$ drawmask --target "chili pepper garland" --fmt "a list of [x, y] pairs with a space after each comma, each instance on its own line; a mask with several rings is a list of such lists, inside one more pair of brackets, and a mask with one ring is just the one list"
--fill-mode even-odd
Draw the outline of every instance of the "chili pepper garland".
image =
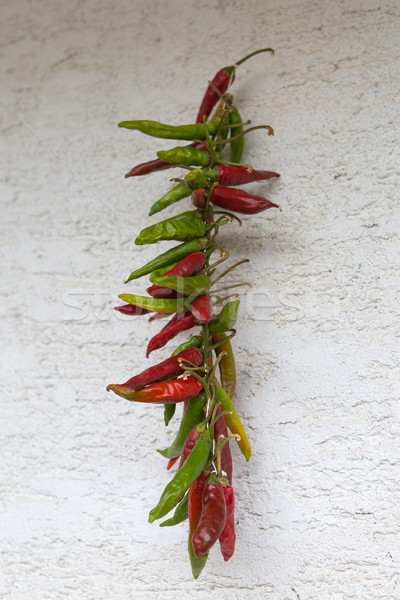
[[[232, 485], [232, 458], [229, 443], [234, 438], [247, 461], [251, 457], [251, 448], [243, 425], [233, 402], [236, 386], [236, 371], [231, 339], [234, 335], [239, 304], [235, 288], [251, 284], [244, 282], [227, 285], [220, 282], [234, 269], [248, 260], [241, 260], [219, 273], [217, 268], [229, 258], [229, 253], [218, 245], [216, 239], [219, 229], [239, 219], [235, 213], [251, 215], [278, 206], [267, 199], [233, 187], [256, 181], [266, 181], [280, 176], [274, 171], [256, 170], [250, 165], [241, 163], [245, 137], [250, 130], [262, 128], [273, 136], [273, 129], [267, 125], [245, 129], [246, 125], [233, 103], [233, 97], [226, 92], [235, 77], [235, 68], [255, 54], [273, 50], [266, 48], [252, 53], [232, 66], [221, 69], [208, 85], [194, 125], [167, 125], [154, 121], [122, 121], [119, 126], [164, 139], [191, 140], [192, 144], [158, 152], [156, 158], [131, 168], [126, 177], [143, 175], [177, 166], [186, 170], [173, 188], [156, 201], [150, 209], [151, 216], [190, 196], [195, 209], [171, 216], [142, 230], [135, 240], [136, 245], [152, 244], [164, 239], [181, 242], [131, 273], [125, 284], [149, 274], [151, 286], [147, 288], [148, 297], [126, 292], [118, 297], [127, 303], [114, 309], [122, 313], [134, 316], [150, 314], [150, 320], [171, 316], [170, 320], [148, 343], [146, 356], [163, 347], [181, 332], [197, 328], [196, 334], [173, 351], [170, 357], [129, 378], [124, 384], [109, 384], [106, 389], [130, 401], [164, 406], [164, 421], [167, 426], [173, 417], [177, 403], [183, 403], [182, 418], [174, 440], [169, 447], [159, 451], [168, 461], [166, 468], [170, 471], [179, 459], [177, 470], [149, 515], [150, 522], [160, 519], [175, 509], [171, 517], [159, 524], [162, 528], [189, 521], [188, 551], [193, 576], [197, 579], [205, 566], [209, 552], [218, 540], [225, 562], [232, 557], [235, 547], [234, 491]], [[207, 121], [215, 107], [215, 114]], [[231, 154], [225, 154], [227, 145]]]

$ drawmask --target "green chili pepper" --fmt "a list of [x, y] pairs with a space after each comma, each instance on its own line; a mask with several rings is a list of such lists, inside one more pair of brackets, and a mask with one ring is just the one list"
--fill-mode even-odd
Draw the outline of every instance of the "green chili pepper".
[[194, 169], [185, 175], [185, 183], [186, 187], [193, 191], [196, 189], [204, 189], [208, 187], [209, 183], [209, 179], [205, 173], [202, 169]]
[[160, 527], [172, 526], [180, 523], [184, 521], [188, 518], [188, 493], [186, 493], [184, 497], [178, 505], [175, 511], [173, 516], [160, 524]]
[[203, 336], [199, 335], [197, 336], [193, 336], [189, 341], [185, 342], [180, 345], [176, 349], [171, 355], [171, 356], [175, 356], [184, 350], [185, 350], [192, 347], [199, 348], [201, 348], [200, 347], [202, 343], [202, 337]]
[[150, 216], [166, 208], [172, 204], [190, 195], [191, 191], [184, 183], [179, 183], [169, 191], [156, 202], [152, 206], [149, 212], [149, 216]]
[[146, 296], [142, 296], [130, 294], [120, 294], [118, 297], [127, 303], [156, 312], [172, 313], [179, 312], [184, 312], [187, 310], [183, 300], [181, 299], [173, 299], [155, 298]]
[[240, 437], [240, 441], [237, 440], [239, 447], [248, 462], [251, 456], [251, 448], [243, 426], [232, 401], [220, 384], [217, 380], [215, 380], [216, 390], [216, 398], [221, 404], [222, 411], [229, 411], [233, 414], [225, 414], [224, 417], [226, 424], [232, 433], [237, 433]]
[[208, 152], [188, 147], [177, 147], [166, 151], [161, 151], [157, 152], [157, 155], [160, 159], [173, 164], [182, 164], [188, 166], [202, 166], [204, 167], [208, 165], [210, 161], [210, 155]]
[[191, 452], [183, 465], [177, 472], [174, 477], [168, 484], [162, 493], [157, 506], [150, 511], [149, 518], [149, 523], [164, 516], [176, 505], [191, 485], [200, 475], [208, 463], [212, 445], [211, 435], [209, 429], [205, 429], [205, 431], [199, 435]]
[[[244, 136], [242, 136], [230, 142], [231, 150], [231, 154], [230, 158], [231, 162], [237, 163], [241, 162], [244, 146]], [[236, 125], [240, 124], [243, 122], [239, 113], [235, 108], [230, 114], [230, 125]], [[230, 130], [231, 138], [243, 132], [243, 127], [237, 126]]]
[[154, 243], [161, 240], [168, 240], [189, 241], [194, 238], [203, 236], [206, 232], [207, 226], [202, 220], [198, 211], [187, 211], [149, 226], [142, 230], [135, 241], [135, 245], [141, 245]]
[[193, 428], [203, 420], [204, 416], [203, 410], [206, 400], [205, 395], [201, 392], [198, 396], [188, 401], [187, 407], [182, 419], [178, 432], [175, 439], [169, 447], [163, 450], [156, 450], [163, 456], [169, 459], [174, 458], [180, 455], [185, 441], [188, 435]]
[[174, 290], [186, 296], [197, 296], [208, 290], [209, 290], [211, 282], [208, 276], [203, 274], [185, 277], [175, 276], [158, 276], [153, 273], [150, 277], [150, 281], [154, 284], [160, 287], [166, 287]]
[[125, 282], [126, 283], [134, 279], [137, 279], [152, 272], [156, 269], [166, 267], [173, 262], [178, 262], [189, 254], [206, 248], [209, 242], [208, 238], [201, 238], [199, 239], [194, 239], [188, 242], [186, 242], [168, 250], [154, 259], [145, 264], [144, 266], [132, 272], [129, 277]]
[[206, 139], [206, 130], [212, 136], [216, 130], [216, 123], [210, 122], [205, 125], [201, 123], [187, 125], [175, 126], [163, 124], [155, 121], [147, 120], [136, 120], [134, 121], [124, 121], [119, 123], [118, 126], [125, 128], [139, 131], [147, 135], [159, 138], [181, 140], [185, 140]]
[[233, 328], [236, 322], [237, 318], [238, 309], [240, 302], [239, 300], [235, 300], [226, 303], [219, 314], [209, 322], [209, 329], [210, 333], [222, 333]]
[[175, 403], [171, 403], [169, 404], [164, 404], [164, 422], [166, 426], [167, 426], [174, 415], [176, 410], [176, 405]]

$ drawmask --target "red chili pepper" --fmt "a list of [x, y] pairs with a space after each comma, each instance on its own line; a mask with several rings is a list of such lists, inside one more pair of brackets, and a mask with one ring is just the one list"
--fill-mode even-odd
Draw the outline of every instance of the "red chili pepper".
[[209, 323], [212, 318], [213, 314], [213, 306], [211, 298], [208, 296], [198, 296], [193, 302], [191, 306], [191, 312], [194, 317], [201, 323]]
[[[179, 376], [185, 369], [185, 360], [198, 366], [201, 365], [203, 359], [200, 353], [197, 349], [192, 347], [182, 351], [177, 355], [171, 357], [149, 368], [120, 385], [122, 387], [128, 388], [133, 391], [139, 390], [149, 385]], [[183, 364], [181, 367], [182, 360], [183, 358]]]
[[191, 430], [186, 439], [181, 452], [180, 459], [179, 468], [181, 468], [192, 450], [194, 446], [195, 442], [201, 431], [202, 430], [196, 427]]
[[178, 298], [178, 295], [176, 291], [169, 288], [153, 285], [149, 287], [148, 287], [146, 291], [150, 295], [155, 298]]
[[150, 322], [154, 320], [162, 319], [163, 318], [170, 317], [170, 313], [158, 312], [149, 317], [148, 321]]
[[193, 190], [193, 191], [191, 195], [191, 200], [194, 206], [198, 208], [204, 208], [204, 207], [206, 203], [206, 197], [205, 190], [200, 188]]
[[[167, 169], [171, 168], [173, 166], [170, 162], [164, 161], [160, 159], [155, 159], [137, 165], [130, 170], [124, 177], [127, 178], [134, 176], [140, 176]], [[204, 148], [203, 144], [197, 143], [192, 143], [187, 147], [193, 147], [198, 149], [202, 149]]]
[[202, 500], [204, 485], [209, 476], [209, 472], [204, 470], [197, 480], [189, 487], [188, 502], [189, 536], [188, 539], [188, 548], [192, 571], [194, 577], [196, 580], [199, 576], [206, 563], [207, 558], [206, 556], [198, 557], [195, 555], [192, 543], [192, 537], [198, 525], [202, 511]]
[[[267, 51], [273, 54], [273, 50], [269, 48], [264, 48], [251, 53], [235, 63], [235, 65], [226, 67], [217, 72], [212, 81], [213, 86], [209, 84], [207, 88], [202, 101], [200, 107], [196, 121], [196, 123], [202, 123], [204, 116], [208, 118], [212, 110], [220, 99], [220, 95], [224, 94], [227, 90], [230, 84], [232, 84], [235, 78], [235, 68], [256, 54]], [[216, 87], [220, 94], [214, 89]]]
[[[221, 452], [221, 468], [225, 473], [229, 483], [232, 484], [232, 457], [230, 448], [228, 440], [223, 446]], [[214, 438], [216, 442], [221, 434], [226, 438], [228, 436], [228, 432], [224, 417], [220, 417], [215, 421], [214, 426]], [[216, 414], [221, 413], [221, 408], [219, 408]]]
[[280, 177], [280, 174], [270, 171], [255, 170], [249, 171], [246, 167], [219, 165], [215, 169], [218, 182], [223, 186], [234, 186], [249, 183], [254, 181], [267, 180], [276, 177]]
[[170, 458], [167, 464], [167, 470], [170, 470], [172, 468], [179, 458], [179, 456], [171, 459]]
[[224, 68], [217, 72], [212, 81], [212, 85], [208, 85], [200, 106], [197, 118], [195, 123], [202, 123], [204, 117], [208, 118], [214, 107], [220, 99], [220, 95], [218, 93], [212, 86], [213, 85], [222, 95], [226, 92], [229, 86], [235, 80], [235, 69], [232, 65]]
[[255, 214], [272, 207], [277, 207], [279, 206], [262, 197], [247, 193], [243, 190], [220, 186], [216, 186], [213, 190], [210, 198], [213, 203], [214, 204], [227, 210], [230, 210], [244, 214]]
[[130, 170], [126, 175], [125, 173], [125, 179], [133, 176], [139, 176], [148, 174], [153, 172], [171, 168], [171, 163], [169, 163], [160, 159], [155, 159], [137, 165]]
[[231, 486], [222, 487], [225, 498], [226, 508], [226, 519], [225, 526], [219, 538], [220, 546], [224, 561], [228, 561], [232, 556], [234, 552], [236, 536], [235, 531], [234, 508], [235, 503], [234, 500], [234, 491]]
[[[185, 277], [194, 275], [198, 271], [205, 265], [206, 259], [205, 255], [201, 252], [193, 252], [180, 261], [171, 269], [162, 275], [179, 276]], [[177, 292], [171, 289], [154, 285], [153, 285], [146, 289], [150, 296], [161, 298], [178, 297]]]
[[158, 333], [149, 341], [146, 352], [146, 358], [155, 350], [161, 348], [166, 345], [167, 342], [175, 337], [179, 333], [193, 327], [197, 324], [195, 319], [191, 312], [182, 313], [176, 313], [168, 323], [164, 326], [162, 330]]
[[196, 397], [202, 389], [202, 385], [193, 376], [188, 375], [186, 379], [178, 379], [166, 381], [154, 384], [137, 391], [118, 385], [111, 385], [107, 386], [107, 391], [112, 391], [118, 395], [128, 400], [153, 404], [165, 404], [182, 402]]
[[216, 475], [211, 475], [204, 485], [202, 500], [202, 509], [200, 519], [192, 538], [192, 544], [196, 557], [204, 556], [219, 538], [224, 528], [226, 520], [226, 505], [223, 487], [219, 482]]
[[135, 305], [127, 304], [126, 305], [118, 306], [114, 307], [114, 310], [116, 310], [124, 314], [133, 316], [138, 315], [144, 315], [153, 312], [153, 311], [146, 309], [141, 308]]

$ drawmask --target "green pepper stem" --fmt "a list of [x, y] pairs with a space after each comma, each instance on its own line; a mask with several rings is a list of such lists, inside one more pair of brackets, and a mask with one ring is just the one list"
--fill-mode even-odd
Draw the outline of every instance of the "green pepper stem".
[[268, 130], [268, 134], [269, 136], [274, 135], [274, 131], [272, 127], [268, 125], [259, 125], [261, 126], [256, 126], [249, 128], [234, 136], [229, 138], [224, 139], [220, 141], [216, 141], [213, 146], [229, 143], [242, 137], [248, 133], [255, 130], [260, 129], [266, 129]]
[[231, 217], [231, 219], [235, 219], [239, 224], [239, 226], [242, 226], [243, 223], [242, 223], [241, 219], [234, 214], [226, 211], [214, 211], [214, 214], [220, 214]]
[[211, 347], [210, 348], [215, 350], [217, 348], [223, 344], [225, 344], [227, 341], [232, 339], [236, 334], [236, 330], [234, 329], [232, 329], [230, 334], [225, 336], [221, 341], [215, 344], [211, 345]]
[[212, 290], [214, 291], [209, 294], [211, 295], [226, 291], [233, 288], [245, 286], [252, 287], [254, 286], [249, 282], [243, 282], [241, 283], [235, 284], [216, 290]]
[[208, 375], [207, 376], [207, 380], [208, 386], [213, 379], [214, 378], [216, 369], [219, 363], [222, 359], [223, 357], [227, 355], [228, 354], [224, 351], [222, 352], [221, 352], [215, 361], [213, 366]]
[[211, 282], [211, 286], [218, 282], [221, 279], [230, 272], [234, 269], [242, 264], [250, 262], [249, 259], [246, 258], [239, 261], [234, 264], [227, 269], [221, 274], [213, 281]]
[[238, 298], [239, 296], [239, 294], [238, 293], [235, 293], [231, 294], [221, 298], [217, 298], [217, 299], [215, 302], [215, 304], [219, 304], [229, 299], [230, 298]]
[[[226, 128], [231, 129], [239, 127], [243, 127], [243, 125], [247, 125], [251, 124], [251, 120], [247, 120], [246, 122], [236, 123], [238, 124], [232, 124], [222, 125], [222, 128]], [[229, 138], [229, 142], [230, 141], [234, 138]]]
[[224, 250], [223, 251], [223, 255], [221, 259], [210, 265], [205, 269], [204, 268], [204, 272], [215, 268], [215, 267], [228, 259], [230, 255], [228, 251]]
[[260, 53], [266, 52], [270, 52], [273, 56], [275, 54], [274, 50], [271, 48], [264, 48], [255, 51], [242, 58], [233, 65], [235, 67], [239, 66], [252, 57]]

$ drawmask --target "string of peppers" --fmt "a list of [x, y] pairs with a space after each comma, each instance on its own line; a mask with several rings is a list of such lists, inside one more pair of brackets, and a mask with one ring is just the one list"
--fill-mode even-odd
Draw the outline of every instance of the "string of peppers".
[[[173, 240], [182, 242], [131, 273], [125, 284], [148, 274], [151, 285], [147, 289], [148, 296], [124, 293], [118, 297], [126, 303], [114, 309], [128, 315], [151, 315], [150, 320], [172, 317], [162, 329], [148, 343], [146, 356], [163, 347], [179, 333], [200, 326], [201, 331], [176, 349], [170, 357], [119, 385], [111, 384], [107, 389], [130, 401], [164, 405], [164, 421], [167, 426], [174, 415], [177, 403], [183, 403], [183, 413], [176, 437], [169, 447], [158, 452], [168, 459], [168, 471], [179, 460], [178, 470], [163, 491], [157, 505], [150, 511], [149, 522], [160, 519], [174, 509], [173, 516], [160, 523], [161, 528], [189, 520], [188, 549], [193, 576], [197, 579], [205, 565], [210, 548], [218, 541], [225, 561], [231, 559], [235, 546], [234, 497], [232, 482], [232, 459], [229, 443], [234, 438], [246, 459], [250, 460], [251, 446], [232, 400], [236, 385], [235, 362], [231, 343], [239, 305], [238, 294], [232, 289], [252, 284], [242, 282], [224, 286], [219, 282], [234, 269], [249, 259], [240, 260], [218, 274], [217, 268], [229, 258], [229, 253], [217, 244], [216, 239], [219, 229], [235, 220], [241, 222], [235, 213], [254, 214], [277, 205], [264, 198], [230, 187], [280, 176], [276, 172], [255, 170], [252, 166], [241, 162], [245, 136], [249, 131], [263, 127], [273, 136], [271, 126], [244, 128], [248, 124], [243, 121], [227, 89], [234, 80], [236, 67], [255, 54], [274, 50], [267, 48], [252, 53], [234, 65], [221, 69], [209, 83], [194, 124], [173, 126], [145, 120], [120, 122], [119, 126], [160, 138], [191, 141], [191, 145], [158, 152], [158, 158], [135, 166], [125, 177], [139, 176], [177, 166], [188, 170], [185, 176], [173, 180], [177, 184], [152, 206], [149, 215], [154, 214], [189, 196], [195, 208], [164, 220], [143, 229], [135, 240], [136, 245], [151, 244], [161, 240]], [[225, 160], [224, 149], [229, 144], [230, 160]], [[212, 263], [218, 251], [218, 259]]]

